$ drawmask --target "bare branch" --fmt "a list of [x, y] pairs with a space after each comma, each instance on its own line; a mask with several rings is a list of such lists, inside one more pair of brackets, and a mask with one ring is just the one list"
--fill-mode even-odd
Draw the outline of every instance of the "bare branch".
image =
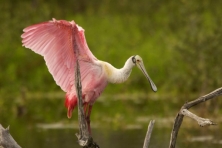
[[75, 78], [75, 83], [77, 95], [78, 101], [78, 113], [79, 129], [79, 134], [76, 134], [80, 146], [87, 146], [89, 141], [90, 137], [88, 130], [87, 124], [85, 118], [84, 112], [83, 109], [82, 97], [82, 93], [81, 89], [82, 91], [81, 80], [80, 71], [78, 59], [76, 61]]
[[10, 134], [9, 131], [9, 127], [5, 129], [3, 128], [1, 124], [0, 125], [0, 147], [7, 148], [21, 148], [13, 138]]
[[189, 102], [183, 105], [177, 115], [174, 122], [173, 129], [172, 128], [170, 143], [169, 148], [175, 148], [177, 137], [181, 124], [182, 124], [184, 115], [188, 116], [194, 119], [198, 122], [198, 124], [202, 126], [209, 125], [215, 125], [215, 123], [208, 119], [205, 119], [197, 116], [190, 112], [186, 111], [188, 109], [196, 105], [211, 99], [217, 98], [215, 97], [222, 95], [222, 87], [220, 88], [219, 88], [206, 95], [202, 96], [195, 100]]
[[150, 141], [151, 136], [155, 121], [156, 120], [151, 120], [148, 126], [148, 128], [144, 142], [143, 148], [148, 148]]
[[170, 145], [169, 147], [171, 148], [175, 148], [177, 137], [180, 127], [183, 121], [183, 117], [185, 117], [183, 115], [178, 113], [175, 119], [173, 127], [171, 134]]
[[191, 118], [197, 121], [199, 125], [203, 127], [203, 126], [208, 125], [216, 125], [216, 123], [215, 123], [209, 119], [202, 118], [194, 114], [186, 109], [182, 109], [181, 112], [183, 115]]
[[207, 101], [207, 100], [216, 98], [218, 96], [222, 95], [222, 87], [220, 88], [219, 88], [206, 95], [202, 96], [195, 100], [191, 101], [187, 103], [183, 106], [185, 109], [188, 109], [200, 103]]
[[[82, 94], [82, 88], [81, 81], [80, 68], [78, 56], [79, 55], [78, 50], [78, 46], [76, 44], [75, 38], [73, 38], [74, 40], [74, 53], [76, 62], [75, 69], [75, 86], [77, 94], [78, 104], [78, 112], [79, 130], [79, 135], [77, 132], [76, 135], [77, 136], [79, 145], [84, 147], [85, 148], [99, 148], [99, 146], [94, 142], [92, 136], [91, 138], [90, 134], [88, 130], [88, 127], [85, 116], [83, 109]], [[74, 29], [73, 31], [75, 31]]]

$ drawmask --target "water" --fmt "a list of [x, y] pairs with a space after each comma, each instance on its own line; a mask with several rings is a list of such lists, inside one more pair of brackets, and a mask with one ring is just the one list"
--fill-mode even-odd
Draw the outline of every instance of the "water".
[[[149, 121], [153, 119], [156, 121], [154, 127], [149, 148], [166, 148], [169, 146], [170, 134], [175, 116], [181, 106], [181, 101], [176, 99], [171, 103], [166, 104], [165, 100], [157, 99], [131, 97], [137, 99], [121, 99], [117, 100], [111, 99], [105, 99], [101, 98], [95, 103], [91, 117], [93, 139], [98, 143], [101, 148], [142, 148]], [[77, 111], [75, 110], [71, 119], [67, 119], [66, 114], [66, 109], [64, 108], [62, 99], [38, 99], [33, 98], [25, 100], [24, 104], [14, 104], [8, 99], [3, 101], [8, 101], [0, 114], [0, 122], [5, 127], [10, 124], [10, 133], [22, 148], [29, 148], [79, 148], [75, 134], [78, 132]], [[176, 147], [179, 148], [218, 148], [222, 147], [222, 125], [222, 121], [220, 117], [220, 113], [212, 114], [215, 112], [210, 112], [200, 106], [193, 111], [201, 114], [202, 117], [208, 117], [219, 124], [215, 126], [203, 127], [199, 127], [195, 121], [185, 117], [178, 136]], [[121, 97], [113, 97], [117, 99]]]
[[[77, 142], [77, 139], [75, 135], [78, 131], [78, 129], [70, 128], [54, 128], [56, 127], [49, 128], [45, 128], [33, 126], [28, 127], [25, 125], [19, 129], [15, 129], [11, 127], [10, 131], [13, 136], [20, 146], [24, 148], [50, 148], [48, 147], [57, 148], [76, 148], [80, 147]], [[146, 132], [146, 128], [138, 129], [120, 129], [98, 128], [92, 129], [94, 141], [95, 141], [99, 144], [101, 148], [137, 148], [141, 147], [142, 148]], [[192, 148], [190, 147], [207, 148], [212, 147], [216, 148], [222, 147], [222, 138], [221, 131], [216, 128], [210, 128], [197, 128], [193, 129], [181, 128], [178, 136], [177, 147], [180, 148]], [[169, 142], [171, 129], [167, 128], [155, 127], [154, 127], [151, 139], [150, 148], [165, 148], [169, 146]]]

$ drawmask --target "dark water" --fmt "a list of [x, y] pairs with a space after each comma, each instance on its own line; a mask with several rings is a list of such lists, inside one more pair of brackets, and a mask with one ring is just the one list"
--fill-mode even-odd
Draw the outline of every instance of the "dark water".
[[[92, 129], [92, 135], [94, 140], [98, 143], [101, 148], [142, 148], [147, 129], [147, 125], [151, 119], [156, 120], [152, 134], [151, 141], [149, 148], [165, 148], [169, 147], [170, 136], [174, 118], [181, 105], [180, 101], [177, 103], [166, 104], [164, 100], [156, 100], [138, 99], [134, 101], [132, 100], [109, 100], [98, 102], [94, 105], [91, 123], [95, 125]], [[27, 110], [23, 116], [19, 116], [12, 112], [7, 108], [4, 110], [10, 112], [6, 115], [3, 109], [0, 113], [0, 122], [5, 127], [10, 124], [10, 132], [19, 145], [24, 148], [79, 148], [75, 134], [78, 132], [78, 124], [77, 111], [74, 111], [72, 120], [68, 120], [66, 116], [66, 110], [59, 99], [33, 99], [28, 99], [23, 107]], [[185, 117], [179, 133], [176, 146], [178, 148], [222, 148], [222, 121], [220, 117], [220, 113], [214, 115], [209, 114], [204, 115], [211, 118], [219, 125], [206, 127], [199, 127], [195, 121], [194, 121]], [[17, 107], [14, 106], [11, 110], [15, 111]], [[203, 113], [203, 110], [197, 110], [195, 111]], [[56, 124], [48, 124], [54, 122]]]
[[[24, 126], [14, 132], [13, 128], [10, 129], [11, 133], [20, 146], [24, 148], [50, 148], [48, 147], [57, 148], [72, 148], [77, 147], [75, 148], [81, 147], [77, 143], [77, 139], [75, 135], [78, 131], [77, 129], [73, 129], [69, 128], [65, 129], [45, 129], [39, 128], [35, 126], [26, 127]], [[107, 129], [109, 128], [104, 129], [94, 128], [93, 131], [93, 137], [95, 141], [99, 144], [101, 148], [142, 148], [146, 132], [146, 129]], [[222, 135], [220, 129], [212, 128], [198, 128], [194, 130], [188, 129], [181, 129], [179, 135], [177, 143], [177, 148], [216, 148], [222, 147]], [[165, 148], [169, 146], [169, 142], [171, 129], [167, 128], [154, 127], [151, 139], [150, 148]]]

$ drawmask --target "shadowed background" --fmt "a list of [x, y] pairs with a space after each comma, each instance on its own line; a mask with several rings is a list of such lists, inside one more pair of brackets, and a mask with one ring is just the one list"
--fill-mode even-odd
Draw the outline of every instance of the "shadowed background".
[[[122, 67], [129, 56], [138, 54], [143, 58], [145, 66], [150, 76], [158, 88], [158, 92], [154, 93], [143, 75], [138, 69], [134, 68], [130, 77], [124, 84], [109, 84], [93, 108], [92, 117], [92, 124], [99, 129], [104, 128], [118, 129], [128, 127], [146, 127], [150, 119], [170, 119], [169, 128], [173, 119], [177, 112], [184, 103], [207, 93], [221, 86], [222, 82], [220, 78], [222, 73], [221, 62], [222, 48], [221, 44], [222, 38], [222, 21], [221, 17], [222, 11], [222, 1], [213, 2], [209, 0], [201, 0], [191, 1], [183, 0], [177, 1], [167, 0], [163, 1], [153, 0], [144, 0], [138, 1], [128, 0], [106, 0], [102, 1], [96, 0], [90, 1], [66, 0], [68, 1], [52, 0], [45, 1], [41, 0], [1, 0], [0, 9], [0, 88], [0, 123], [4, 126], [10, 125], [13, 126], [34, 126], [38, 123], [49, 123], [58, 122], [70, 124], [74, 126], [73, 122], [77, 123], [77, 114], [75, 110], [74, 117], [69, 121], [66, 117], [66, 108], [63, 106], [65, 93], [56, 85], [45, 64], [45, 62], [41, 56], [36, 54], [29, 49], [22, 47], [21, 39], [22, 29], [30, 25], [50, 20], [53, 18], [74, 21], [85, 29], [85, 34], [88, 45], [92, 52], [98, 59], [106, 61], [118, 68]], [[201, 116], [217, 117], [219, 121], [214, 121], [221, 123], [221, 100], [217, 99], [197, 107], [194, 111]], [[188, 126], [197, 126], [196, 122], [192, 124]]]

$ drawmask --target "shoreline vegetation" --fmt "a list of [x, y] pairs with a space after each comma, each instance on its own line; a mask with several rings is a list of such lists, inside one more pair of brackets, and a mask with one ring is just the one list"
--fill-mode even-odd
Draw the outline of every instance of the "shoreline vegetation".
[[[31, 92], [55, 92], [60, 90], [47, 69], [44, 59], [30, 50], [22, 47], [21, 39], [22, 29], [30, 25], [51, 20], [52, 18], [69, 20], [73, 20], [85, 29], [86, 38], [88, 45], [92, 52], [98, 59], [109, 62], [114, 66], [118, 68], [122, 67], [128, 57], [137, 54], [143, 58], [144, 64], [149, 74], [158, 88], [158, 94], [196, 94], [204, 94], [221, 86], [222, 82], [220, 78], [222, 71], [220, 66], [222, 49], [221, 43], [222, 37], [222, 31], [221, 8], [222, 2], [218, 1], [213, 3], [209, 0], [187, 1], [148, 1], [134, 2], [110, 1], [106, 0], [95, 5], [95, 2], [81, 1], [66, 1], [66, 3], [62, 3], [58, 0], [54, 1], [17, 1], [9, 0], [4, 2], [0, 7], [2, 11], [0, 17], [2, 21], [0, 25], [1, 33], [0, 41], [1, 45], [0, 50], [0, 58], [1, 64], [0, 71], [0, 94], [5, 94], [18, 93], [24, 89]], [[121, 92], [128, 93], [134, 91], [136, 92], [141, 91], [150, 93], [148, 84], [139, 70], [133, 69], [132, 73], [128, 81], [120, 85], [111, 85], [106, 88], [106, 92], [112, 94]]]

